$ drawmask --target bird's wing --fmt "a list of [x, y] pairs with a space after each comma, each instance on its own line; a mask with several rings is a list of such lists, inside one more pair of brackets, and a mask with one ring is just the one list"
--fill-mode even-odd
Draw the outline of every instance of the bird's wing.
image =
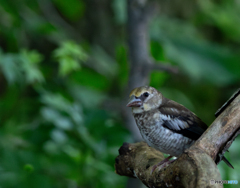
[[163, 122], [163, 126], [179, 134], [181, 134], [186, 137], [196, 140], [202, 135], [204, 131], [208, 128], [206, 124], [192, 112], [183, 106], [173, 101], [169, 101], [167, 106], [163, 106], [159, 108], [161, 118]]

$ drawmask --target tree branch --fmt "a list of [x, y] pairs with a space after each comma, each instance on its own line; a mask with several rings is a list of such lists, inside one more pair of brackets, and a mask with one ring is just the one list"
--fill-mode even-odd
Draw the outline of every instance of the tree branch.
[[160, 64], [158, 64], [154, 62], [152, 62], [150, 66], [150, 68], [153, 72], [154, 70], [168, 72], [168, 73], [177, 74], [179, 72], [178, 68], [168, 64], [163, 64], [163, 62], [160, 62]]
[[194, 145], [194, 147], [196, 147], [202, 150], [206, 153], [211, 156], [212, 159], [216, 160], [217, 156], [218, 153], [222, 152], [224, 148], [226, 149], [225, 150], [229, 149], [224, 147], [227, 145], [230, 147], [229, 143], [232, 143], [235, 138], [239, 133], [240, 125], [240, 115], [239, 117], [240, 109], [240, 95], [238, 95], [224, 111], [219, 115], [208, 129], [204, 133], [201, 137]]
[[152, 167], [163, 159], [161, 153], [143, 143], [129, 144], [124, 144], [119, 150], [119, 155], [116, 159], [115, 168], [117, 174], [132, 177], [138, 177], [147, 187], [194, 187], [223, 187], [219, 184], [210, 184], [210, 179], [221, 180], [221, 176], [215, 163], [219, 161], [218, 156], [219, 152], [223, 154], [229, 148], [233, 141], [240, 132], [240, 95], [238, 95], [231, 103], [215, 120], [203, 135], [197, 140], [193, 146], [186, 150], [184, 152], [176, 161], [165, 168], [157, 168], [151, 176], [150, 172]]

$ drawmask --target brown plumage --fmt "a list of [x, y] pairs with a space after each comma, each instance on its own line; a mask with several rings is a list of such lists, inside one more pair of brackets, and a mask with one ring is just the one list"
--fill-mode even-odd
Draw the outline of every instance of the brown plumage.
[[[148, 144], [150, 146], [164, 153], [169, 154], [177, 157], [182, 154], [184, 150], [190, 147], [203, 133], [208, 127], [203, 121], [192, 112], [186, 108], [182, 105], [176, 102], [166, 98], [158, 91], [154, 88], [149, 86], [144, 86], [133, 89], [130, 95], [130, 99], [127, 105], [128, 107], [132, 107], [132, 111], [137, 125], [143, 138]], [[233, 168], [231, 164], [227, 160], [224, 156], [223, 158], [224, 162], [226, 162], [229, 166]]]

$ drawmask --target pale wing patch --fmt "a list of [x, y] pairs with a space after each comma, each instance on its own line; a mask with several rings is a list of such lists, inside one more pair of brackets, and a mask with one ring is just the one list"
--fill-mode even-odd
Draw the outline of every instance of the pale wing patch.
[[178, 119], [174, 119], [174, 120], [176, 123], [180, 128], [181, 129], [185, 129], [189, 127], [188, 123], [185, 121], [180, 120]]
[[176, 113], [180, 113], [179, 112], [176, 108], [170, 108], [172, 112]]
[[180, 130], [188, 128], [189, 126], [187, 122], [180, 120], [176, 118], [172, 118], [168, 115], [166, 115], [160, 114], [160, 116], [163, 121], [167, 121], [170, 126], [171, 126], [173, 130]]

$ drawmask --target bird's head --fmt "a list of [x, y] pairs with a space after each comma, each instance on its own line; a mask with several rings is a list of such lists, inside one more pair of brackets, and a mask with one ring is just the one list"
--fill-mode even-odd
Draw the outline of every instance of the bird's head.
[[161, 93], [154, 88], [149, 86], [141, 86], [143, 87], [139, 87], [132, 90], [129, 97], [130, 97], [127, 107], [132, 107], [133, 113], [140, 113], [154, 109], [160, 106], [162, 102], [163, 97]]

